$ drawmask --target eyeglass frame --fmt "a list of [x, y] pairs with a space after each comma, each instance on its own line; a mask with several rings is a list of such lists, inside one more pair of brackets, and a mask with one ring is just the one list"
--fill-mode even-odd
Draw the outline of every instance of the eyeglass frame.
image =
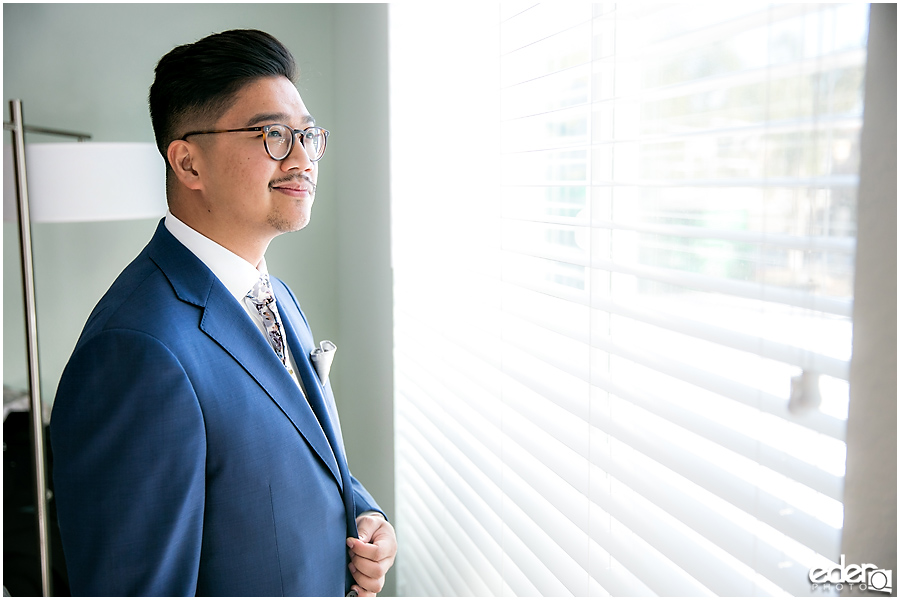
[[[325, 141], [321, 155], [317, 159], [312, 159], [307, 152], [307, 156], [312, 163], [318, 162], [324, 155], [327, 139], [330, 132], [322, 127], [314, 126], [303, 129], [294, 129], [287, 125], [278, 123], [274, 123], [268, 125], [242, 128], [221, 130], [199, 131], [195, 131], [184, 134], [179, 140], [186, 141], [186, 138], [192, 135], [199, 135], [238, 132], [248, 132], [261, 131], [265, 150], [269, 157], [277, 161], [286, 160], [290, 155], [294, 146], [294, 142], [298, 133], [304, 134], [311, 129], [317, 129], [323, 131]], [[269, 129], [276, 126], [283, 127], [293, 132], [290, 138], [290, 146], [284, 157], [280, 159], [275, 158], [270, 151], [266, 140]], [[306, 151], [302, 143], [301, 146]]]

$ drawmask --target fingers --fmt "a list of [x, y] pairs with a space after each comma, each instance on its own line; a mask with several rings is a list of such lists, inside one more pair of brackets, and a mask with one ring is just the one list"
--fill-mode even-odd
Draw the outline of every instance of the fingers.
[[[382, 590], [384, 585], [384, 574], [379, 575], [367, 573], [356, 566], [355, 562], [351, 562], [348, 567], [354, 579], [358, 585], [353, 587], [360, 587], [360, 596], [367, 595], [374, 595]], [[377, 564], [369, 562], [369, 566]]]
[[351, 553], [371, 561], [380, 562], [391, 558], [395, 552], [392, 551], [389, 544], [381, 543], [377, 539], [370, 543], [366, 543], [353, 538], [348, 538], [348, 543]]
[[359, 539], [348, 538], [347, 542], [350, 549], [358, 555], [377, 562], [389, 560], [388, 569], [392, 563], [397, 551], [396, 535], [393, 526], [380, 516], [376, 517], [362, 517], [358, 518]]
[[[348, 567], [356, 582], [365, 590], [377, 593], [383, 589], [386, 574], [393, 563], [393, 557], [387, 560], [378, 561], [367, 558], [352, 550], [350, 552], [351, 561]], [[356, 548], [368, 547], [372, 545], [362, 543], [356, 540]]]
[[351, 561], [348, 567], [359, 589], [359, 595], [374, 595], [383, 589], [386, 574], [393, 564], [397, 550], [397, 544], [396, 535], [392, 525], [386, 521], [380, 513], [360, 515], [357, 519], [357, 525], [359, 538], [347, 538]]
[[[350, 554], [351, 560], [350, 567], [351, 573], [358, 573], [372, 581], [379, 581], [383, 583], [385, 575], [393, 564], [393, 560], [374, 561], [355, 554], [351, 550]], [[367, 585], [361, 581], [357, 580], [362, 586], [368, 589], [376, 592], [381, 590], [374, 589], [374, 584]]]

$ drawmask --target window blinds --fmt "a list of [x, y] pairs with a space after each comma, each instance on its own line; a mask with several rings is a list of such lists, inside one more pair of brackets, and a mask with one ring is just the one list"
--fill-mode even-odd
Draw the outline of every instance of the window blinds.
[[408, 595], [809, 595], [808, 569], [839, 560], [850, 349], [856, 189], [868, 9], [859, 4], [525, 4], [391, 7], [391, 124], [398, 533], [404, 552], [398, 563], [399, 592]]

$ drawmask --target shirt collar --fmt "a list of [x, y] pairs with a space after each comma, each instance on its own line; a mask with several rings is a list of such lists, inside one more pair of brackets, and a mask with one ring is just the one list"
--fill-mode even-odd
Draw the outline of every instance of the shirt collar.
[[256, 266], [193, 229], [181, 221], [167, 210], [165, 218], [165, 225], [169, 232], [204, 263], [223, 284], [238, 302], [242, 302], [244, 297], [253, 287], [261, 276], [268, 273], [265, 258]]

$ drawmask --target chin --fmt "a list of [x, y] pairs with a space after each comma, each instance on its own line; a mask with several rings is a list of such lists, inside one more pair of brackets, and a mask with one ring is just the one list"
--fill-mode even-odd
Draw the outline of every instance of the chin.
[[268, 220], [269, 225], [279, 233], [285, 233], [298, 231], [306, 227], [310, 220], [310, 209], [300, 210], [297, 214], [288, 215], [278, 212], [271, 214]]

